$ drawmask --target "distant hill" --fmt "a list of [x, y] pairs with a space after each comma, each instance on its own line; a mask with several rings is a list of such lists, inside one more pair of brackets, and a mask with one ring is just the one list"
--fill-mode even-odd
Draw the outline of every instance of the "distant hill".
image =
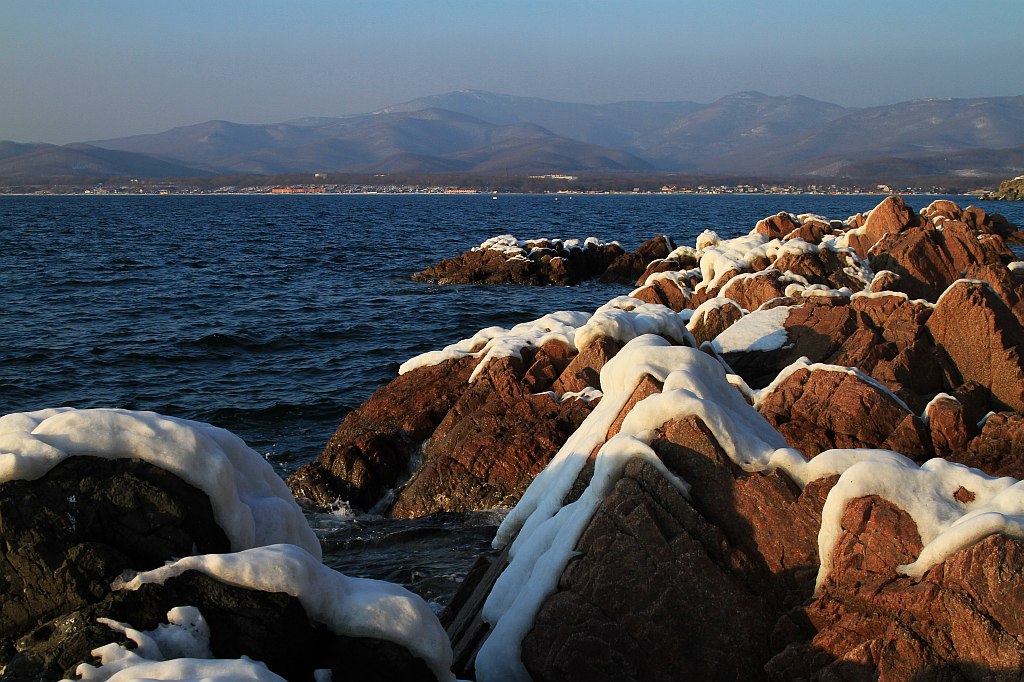
[[131, 177], [153, 179], [207, 175], [206, 171], [141, 154], [105, 149], [86, 144], [54, 145], [24, 145], [34, 147], [26, 153], [4, 157], [7, 143], [0, 143], [0, 178], [19, 180], [37, 179], [62, 180], [81, 178], [114, 177]]
[[1024, 96], [968, 99], [918, 100], [857, 110], [797, 95], [778, 97], [756, 92], [735, 93], [708, 104], [689, 102], [623, 102], [599, 105], [562, 102], [469, 90], [422, 98], [356, 116], [307, 118], [269, 125], [211, 121], [158, 133], [61, 146], [0, 142], [0, 178], [112, 175], [158, 178], [201, 174], [272, 174], [320, 172], [429, 173], [453, 172], [510, 173], [675, 171], [699, 174], [788, 177], [851, 178], [942, 176], [994, 178], [1020, 173], [1020, 150], [1024, 145]]
[[405, 112], [384, 112], [358, 116], [318, 119], [301, 124], [247, 125], [217, 121], [172, 130], [164, 133], [95, 142], [105, 148], [149, 154], [222, 173], [278, 173], [318, 171], [393, 172], [484, 171], [498, 169], [519, 172], [558, 170], [650, 170], [650, 164], [622, 150], [601, 147], [559, 136], [536, 124], [497, 124], [446, 109], [428, 108]]

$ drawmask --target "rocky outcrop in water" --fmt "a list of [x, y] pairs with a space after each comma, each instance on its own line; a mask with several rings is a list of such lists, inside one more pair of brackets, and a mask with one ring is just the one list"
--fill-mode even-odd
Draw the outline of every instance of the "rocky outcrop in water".
[[[536, 680], [613, 679], [1016, 679], [1024, 666], [1024, 623], [1016, 614], [1024, 596], [1022, 544], [1013, 530], [1024, 518], [1024, 497], [1013, 485], [1021, 472], [1021, 271], [1004, 242], [1014, 228], [980, 210], [937, 201], [919, 214], [894, 196], [869, 213], [842, 222], [783, 213], [760, 222], [749, 235], [728, 241], [706, 232], [694, 248], [651, 263], [630, 299], [616, 301], [614, 318], [637, 306], [675, 311], [693, 340], [655, 339], [666, 328], [636, 323], [626, 335], [613, 325], [578, 325], [554, 392], [598, 388], [605, 394], [576, 429], [547, 444], [552, 464], [537, 476], [497, 535], [503, 553], [475, 569], [444, 617], [456, 652], [456, 673], [486, 682], [526, 675]], [[423, 445], [433, 458], [467, 451], [450, 435]], [[537, 399], [491, 382], [483, 402]], [[466, 347], [479, 358], [490, 351]], [[704, 354], [683, 348], [702, 344]]]
[[575, 285], [583, 281], [600, 278], [604, 281], [628, 283], [635, 280], [652, 260], [665, 257], [675, 248], [665, 236], [658, 236], [641, 245], [635, 252], [627, 253], [617, 242], [603, 243], [591, 237], [581, 243], [577, 240], [539, 239], [521, 241], [509, 234], [486, 241], [479, 246], [452, 258], [448, 258], [411, 276], [414, 281], [448, 284], [468, 284]]

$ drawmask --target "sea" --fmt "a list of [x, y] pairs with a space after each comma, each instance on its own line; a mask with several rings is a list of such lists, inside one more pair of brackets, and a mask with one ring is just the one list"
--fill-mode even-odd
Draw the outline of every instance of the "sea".
[[[784, 211], [843, 219], [876, 206], [881, 195], [367, 195], [0, 196], [0, 415], [60, 406], [141, 409], [214, 424], [238, 434], [284, 477], [319, 454], [342, 418], [395, 376], [404, 360], [468, 337], [486, 326], [510, 327], [557, 310], [591, 311], [631, 287], [593, 283], [572, 287], [437, 285], [410, 282], [410, 274], [498, 235], [616, 240], [629, 251], [654, 235], [667, 234], [679, 245], [691, 245], [708, 228], [726, 238], [748, 233], [759, 219]], [[502, 511], [438, 515], [408, 522], [352, 513], [343, 508], [331, 513], [308, 514], [325, 547], [325, 562], [347, 574], [395, 581], [424, 596], [437, 609], [442, 609], [477, 556], [487, 553]], [[978, 201], [972, 197], [906, 196], [918, 211], [938, 197], [978, 206], [1024, 226], [1023, 203]]]

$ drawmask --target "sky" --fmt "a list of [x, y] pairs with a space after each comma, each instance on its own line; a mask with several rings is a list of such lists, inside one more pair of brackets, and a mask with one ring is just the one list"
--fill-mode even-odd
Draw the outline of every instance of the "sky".
[[866, 107], [926, 97], [978, 97], [1024, 95], [1024, 6], [1020, 0], [928, 1], [737, 0], [632, 2], [387, 0], [363, 1], [151, 0], [0, 0], [0, 141], [66, 143], [154, 132], [215, 119], [246, 123], [274, 123], [307, 116], [333, 116], [368, 112], [419, 97], [467, 88], [564, 101], [598, 103], [631, 100], [711, 102], [736, 91], [755, 90], [771, 95], [799, 94], [847, 106]]

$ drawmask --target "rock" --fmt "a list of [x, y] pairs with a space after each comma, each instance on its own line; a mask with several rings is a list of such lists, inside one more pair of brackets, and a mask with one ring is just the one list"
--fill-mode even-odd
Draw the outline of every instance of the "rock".
[[690, 255], [680, 255], [672, 256], [670, 253], [670, 257], [664, 258], [656, 258], [649, 263], [644, 271], [637, 279], [633, 285], [640, 287], [646, 284], [651, 275], [663, 272], [673, 272], [689, 270], [697, 265], [697, 259]]
[[52, 620], [99, 601], [110, 592], [110, 584], [124, 569], [145, 570], [158, 567], [168, 560], [195, 552], [230, 552], [229, 542], [215, 521], [208, 496], [168, 472], [140, 460], [69, 457], [41, 478], [33, 481], [16, 480], [0, 484], [0, 539], [4, 548], [0, 564], [0, 661], [11, 660], [17, 641]]
[[661, 304], [677, 312], [691, 307], [692, 291], [684, 290], [672, 280], [666, 279], [657, 279], [650, 284], [644, 286], [633, 292], [632, 296], [648, 303]]
[[792, 373], [761, 400], [757, 409], [786, 439], [789, 444], [810, 458], [825, 450], [837, 448], [879, 448], [897, 451], [920, 463], [934, 456], [927, 426], [890, 394], [850, 373], [838, 371], [800, 369]]
[[931, 314], [931, 309], [896, 296], [879, 296], [852, 299], [807, 298], [791, 308], [784, 324], [787, 335], [785, 345], [773, 351], [735, 351], [723, 354], [723, 359], [754, 388], [766, 386], [783, 369], [803, 356], [814, 362], [857, 368], [886, 385], [917, 413], [935, 393], [953, 388], [944, 382], [942, 371], [934, 364], [935, 344], [925, 324]]
[[769, 239], [780, 239], [784, 236], [799, 230], [803, 226], [793, 216], [785, 212], [781, 212], [773, 216], [760, 220], [755, 226], [755, 231], [766, 236]]
[[[879, 679], [919, 679], [923, 674], [941, 680], [958, 671], [972, 679], [1015, 679], [1024, 663], [1024, 645], [1019, 638], [1024, 626], [1018, 610], [1006, 607], [1024, 598], [1024, 579], [1016, 572], [1007, 573], [1005, 567], [1019, 565], [1024, 557], [1024, 546], [1016, 539], [995, 535], [955, 554], [926, 574], [920, 584], [895, 573], [895, 566], [914, 559], [921, 546], [915, 523], [904, 511], [877, 497], [855, 499], [845, 510], [842, 521], [843, 534], [833, 553], [834, 566], [816, 598], [804, 612], [817, 631], [810, 643], [797, 644], [789, 653], [819, 663], [798, 677], [827, 678], [851, 667]], [[774, 675], [778, 679], [797, 679], [786, 675]], [[771, 662], [769, 672], [778, 672]]]
[[345, 418], [319, 459], [299, 469], [289, 482], [296, 496], [326, 508], [340, 500], [367, 510], [394, 488], [395, 494], [379, 512], [404, 518], [442, 511], [470, 511], [514, 504], [530, 482], [597, 403], [560, 397], [568, 392], [578, 392], [599, 382], [600, 367], [620, 348], [613, 340], [600, 336], [579, 354], [561, 341], [550, 341], [540, 348], [524, 347], [519, 358], [512, 356], [495, 358], [471, 384], [468, 379], [478, 360], [469, 357], [411, 370], [377, 391], [365, 404]]
[[965, 421], [963, 405], [953, 397], [940, 397], [935, 398], [927, 407], [925, 415], [928, 421], [928, 427], [931, 441], [936, 455], [952, 460], [963, 462], [962, 458], [973, 431], [977, 431], [973, 424], [969, 424]]
[[397, 493], [388, 515], [397, 518], [412, 518], [439, 511], [483, 510], [514, 505], [532, 480], [545, 466], [591, 411], [591, 404], [574, 398], [559, 403], [548, 394], [532, 395], [511, 395], [487, 390], [487, 395], [477, 408], [458, 419], [446, 420], [435, 432], [423, 452], [423, 462], [412, 477]]
[[989, 390], [993, 410], [1024, 411], [1024, 329], [1010, 310], [988, 284], [961, 280], [943, 294], [926, 324], [940, 350], [939, 361], [947, 375], [947, 382], [952, 388], [967, 381], [974, 381]]
[[941, 293], [971, 267], [989, 265], [1004, 267], [1013, 258], [1002, 239], [995, 235], [979, 233], [960, 222], [946, 221], [940, 231], [929, 227], [909, 229], [895, 235], [888, 234], [875, 245], [869, 260], [874, 271], [889, 270], [899, 276], [898, 281], [892, 284], [892, 290], [905, 292], [909, 297], [935, 301]]
[[772, 266], [782, 272], [788, 272], [805, 277], [810, 284], [820, 284], [835, 289], [846, 287], [853, 291], [858, 291], [865, 285], [844, 271], [847, 256], [828, 249], [822, 249], [814, 253], [810, 252], [800, 253], [788, 253], [779, 257]]
[[154, 630], [165, 622], [168, 611], [183, 604], [197, 605], [210, 630], [210, 648], [215, 658], [236, 659], [246, 656], [258, 660], [285, 679], [313, 679], [314, 670], [327, 669], [348, 679], [413, 680], [432, 681], [436, 679], [425, 663], [402, 646], [376, 638], [340, 636], [311, 620], [297, 598], [280, 592], [265, 592], [229, 585], [192, 570], [161, 585], [144, 585], [140, 589], [110, 592], [101, 600], [46, 623], [19, 642], [19, 650], [9, 665], [5, 679], [46, 679], [73, 678], [76, 665], [92, 661], [91, 650], [112, 642], [125, 642], [124, 636], [97, 622], [97, 618], [109, 618], [142, 631]]
[[920, 225], [921, 221], [919, 216], [898, 196], [889, 196], [867, 214], [862, 230], [848, 232], [850, 246], [854, 248], [862, 259], [867, 257], [869, 250], [887, 234], [896, 235], [908, 228]]
[[740, 307], [729, 299], [723, 299], [724, 304], [708, 308], [698, 312], [691, 321], [688, 327], [695, 339], [698, 346], [715, 338], [743, 316], [743, 312]]
[[399, 481], [422, 442], [426, 440], [469, 386], [468, 379], [477, 362], [475, 358], [467, 357], [417, 369], [400, 376], [374, 393], [365, 403], [345, 417], [323, 452], [315, 461], [300, 468], [288, 481], [294, 495], [327, 508], [341, 498], [363, 509], [368, 509]]
[[601, 389], [600, 380], [600, 371], [606, 362], [620, 350], [621, 344], [606, 336], [599, 336], [580, 351], [571, 361], [556, 381], [552, 384], [551, 389], [560, 396], [570, 392], [578, 392], [588, 387]]
[[627, 253], [615, 242], [604, 244], [590, 238], [582, 245], [568, 245], [561, 240], [535, 240], [519, 242], [511, 234], [485, 241], [481, 246], [444, 260], [411, 276], [414, 281], [448, 284], [472, 283], [487, 284], [553, 285], [568, 286], [600, 277], [607, 282], [634, 282], [651, 261], [666, 258], [675, 248], [666, 236], [658, 236], [644, 243], [632, 253]]
[[801, 239], [812, 244], [820, 244], [823, 238], [827, 235], [832, 233], [832, 226], [822, 221], [814, 219], [810, 219], [800, 224], [800, 227], [783, 236], [783, 241], [788, 241], [794, 239]]
[[676, 248], [669, 237], [663, 235], [659, 235], [644, 243], [633, 252], [620, 255], [614, 261], [610, 263], [600, 277], [602, 282], [625, 283], [631, 283], [636, 281], [647, 269], [648, 264], [659, 259], [664, 259]]
[[785, 289], [788, 283], [780, 281], [781, 274], [779, 270], [773, 268], [753, 273], [746, 273], [730, 279], [727, 287], [723, 287], [721, 294], [733, 300], [744, 310], [751, 311], [758, 309], [766, 302], [785, 296]]
[[955, 454], [954, 460], [976, 468], [994, 476], [1011, 476], [1018, 479], [1024, 479], [1024, 416], [1019, 413], [1010, 413], [1004, 412], [991, 415], [985, 421], [980, 433], [973, 438]]

